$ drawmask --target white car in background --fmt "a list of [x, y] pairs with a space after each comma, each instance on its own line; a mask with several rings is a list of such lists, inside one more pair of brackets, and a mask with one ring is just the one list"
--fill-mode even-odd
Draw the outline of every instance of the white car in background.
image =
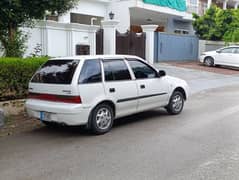
[[212, 66], [219, 65], [228, 66], [239, 67], [239, 46], [229, 46], [227, 47], [226, 47], [213, 51], [204, 52], [200, 57], [200, 62], [205, 64], [207, 66]]
[[69, 125], [85, 125], [93, 130], [94, 133], [101, 134], [108, 132], [111, 128], [115, 119], [136, 113], [156, 108], [163, 107], [171, 114], [175, 115], [180, 113], [183, 109], [184, 105], [184, 101], [188, 98], [188, 84], [183, 80], [169, 76], [163, 71], [159, 71], [140, 58], [135, 56], [121, 55], [113, 55], [103, 56], [80, 56], [59, 58], [51, 59], [44, 64], [34, 75], [29, 84], [29, 96], [26, 102], [26, 108], [29, 116], [39, 119], [46, 125], [52, 125], [52, 123], [57, 123]]

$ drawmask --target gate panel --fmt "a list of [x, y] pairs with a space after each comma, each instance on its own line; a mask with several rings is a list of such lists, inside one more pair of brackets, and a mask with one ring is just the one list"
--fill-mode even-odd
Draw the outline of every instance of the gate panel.
[[119, 33], [117, 30], [116, 35], [116, 54], [123, 54], [134, 55], [138, 56], [142, 58], [145, 58], [145, 33], [135, 33], [133, 32]]
[[156, 48], [155, 57], [156, 62], [161, 61], [175, 61], [192, 60], [196, 60], [198, 57], [198, 39], [196, 36], [184, 35], [175, 35], [162, 33], [158, 33], [156, 36], [156, 41], [155, 39]]
[[104, 39], [103, 34], [103, 29], [100, 29], [100, 30], [96, 32], [96, 54], [98, 55], [102, 55], [103, 53], [103, 47], [104, 49], [103, 42], [103, 37]]

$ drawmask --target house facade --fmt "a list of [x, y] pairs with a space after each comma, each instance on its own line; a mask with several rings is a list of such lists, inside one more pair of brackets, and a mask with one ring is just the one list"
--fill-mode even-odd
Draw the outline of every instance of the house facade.
[[237, 9], [239, 4], [239, 0], [192, 0], [188, 1], [189, 8], [188, 9], [189, 12], [198, 13], [196, 14], [203, 15], [205, 13], [206, 9], [208, 9], [212, 4], [216, 5], [221, 8], [224, 9]]
[[175, 4], [173, 6], [171, 2], [165, 3], [166, 1], [155, 0], [81, 0], [78, 6], [67, 13], [65, 15], [58, 18], [58, 22], [66, 23], [93, 24], [100, 25], [102, 20], [107, 19], [110, 12], [114, 12], [114, 18], [120, 21], [118, 25], [117, 24], [117, 29], [121, 32], [125, 32], [128, 30], [141, 31], [140, 26], [147, 24], [155, 24], [159, 25], [158, 31], [173, 32], [177, 29], [183, 29], [191, 33], [193, 32], [191, 25], [192, 17], [191, 12], [188, 12], [189, 6], [195, 6], [197, 1], [183, 0], [175, 0]]
[[29, 35], [28, 46], [26, 56], [28, 56], [34, 52], [37, 46], [41, 46], [41, 55], [58, 56], [63, 56], [76, 55], [76, 45], [84, 45], [89, 46], [90, 54], [95, 54], [96, 42], [96, 33], [101, 27], [101, 22], [109, 19], [109, 13], [113, 14], [115, 20], [119, 22], [116, 26], [117, 31], [122, 33], [130, 31], [138, 33], [143, 32], [142, 25], [152, 24], [157, 25], [156, 31], [161, 32], [183, 34], [193, 34], [192, 21], [192, 12], [190, 11], [192, 7], [196, 7], [198, 2], [197, 0], [175, 0], [175, 4], [169, 3], [173, 1], [167, 1], [153, 0], [81, 0], [77, 6], [68, 12], [61, 16], [53, 15], [47, 15], [45, 21], [38, 22], [36, 28], [32, 29], [25, 28]]

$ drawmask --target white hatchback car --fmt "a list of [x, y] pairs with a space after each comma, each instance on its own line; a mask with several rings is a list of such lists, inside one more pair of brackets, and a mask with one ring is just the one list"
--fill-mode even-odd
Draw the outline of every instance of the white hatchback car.
[[230, 66], [239, 67], [239, 46], [229, 46], [227, 47], [226, 47], [213, 51], [204, 52], [200, 57], [200, 62], [205, 64], [207, 66], [212, 66], [219, 65]]
[[51, 59], [44, 64], [34, 75], [29, 84], [29, 96], [26, 102], [26, 106], [29, 116], [40, 119], [45, 124], [50, 125], [54, 122], [69, 125], [87, 125], [87, 127], [92, 129], [95, 134], [102, 134], [108, 132], [112, 127], [114, 119], [125, 116], [144, 111], [160, 107], [165, 107], [170, 114], [179, 114], [182, 110], [184, 106], [184, 102], [188, 97], [188, 86], [185, 81], [174, 77], [166, 76], [165, 71], [158, 71], [153, 67], [140, 58], [135, 56], [122, 55], [102, 56], [84, 56], [68, 57]]

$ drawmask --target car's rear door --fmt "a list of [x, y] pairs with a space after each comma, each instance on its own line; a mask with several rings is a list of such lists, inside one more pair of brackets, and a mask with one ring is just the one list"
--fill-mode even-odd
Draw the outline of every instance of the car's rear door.
[[116, 58], [107, 58], [109, 59], [104, 59], [102, 60], [104, 72], [104, 85], [106, 96], [106, 98], [110, 99], [114, 99], [113, 100], [116, 105], [116, 116], [119, 117], [126, 115], [128, 115], [136, 112], [138, 101], [137, 96], [138, 98], [138, 94], [136, 82], [132, 79], [130, 72], [126, 63], [124, 59]]
[[157, 71], [147, 64], [140, 60], [138, 59], [131, 58], [127, 59], [130, 66], [135, 76], [138, 89], [139, 93], [138, 97], [139, 101], [138, 111], [141, 111], [153, 108], [162, 106], [167, 105], [169, 97], [168, 90], [169, 92], [169, 87], [168, 83], [164, 80], [164, 77], [159, 78], [158, 75]]
[[230, 60], [230, 65], [232, 66], [239, 67], [239, 48], [238, 47], [234, 47], [233, 50], [233, 52], [232, 53], [229, 62]]
[[230, 63], [232, 63], [231, 59], [233, 58], [233, 54], [234, 48], [230, 47], [229, 48], [225, 48], [221, 50], [219, 54], [217, 54], [216, 59], [216, 64], [227, 65], [233, 65]]

